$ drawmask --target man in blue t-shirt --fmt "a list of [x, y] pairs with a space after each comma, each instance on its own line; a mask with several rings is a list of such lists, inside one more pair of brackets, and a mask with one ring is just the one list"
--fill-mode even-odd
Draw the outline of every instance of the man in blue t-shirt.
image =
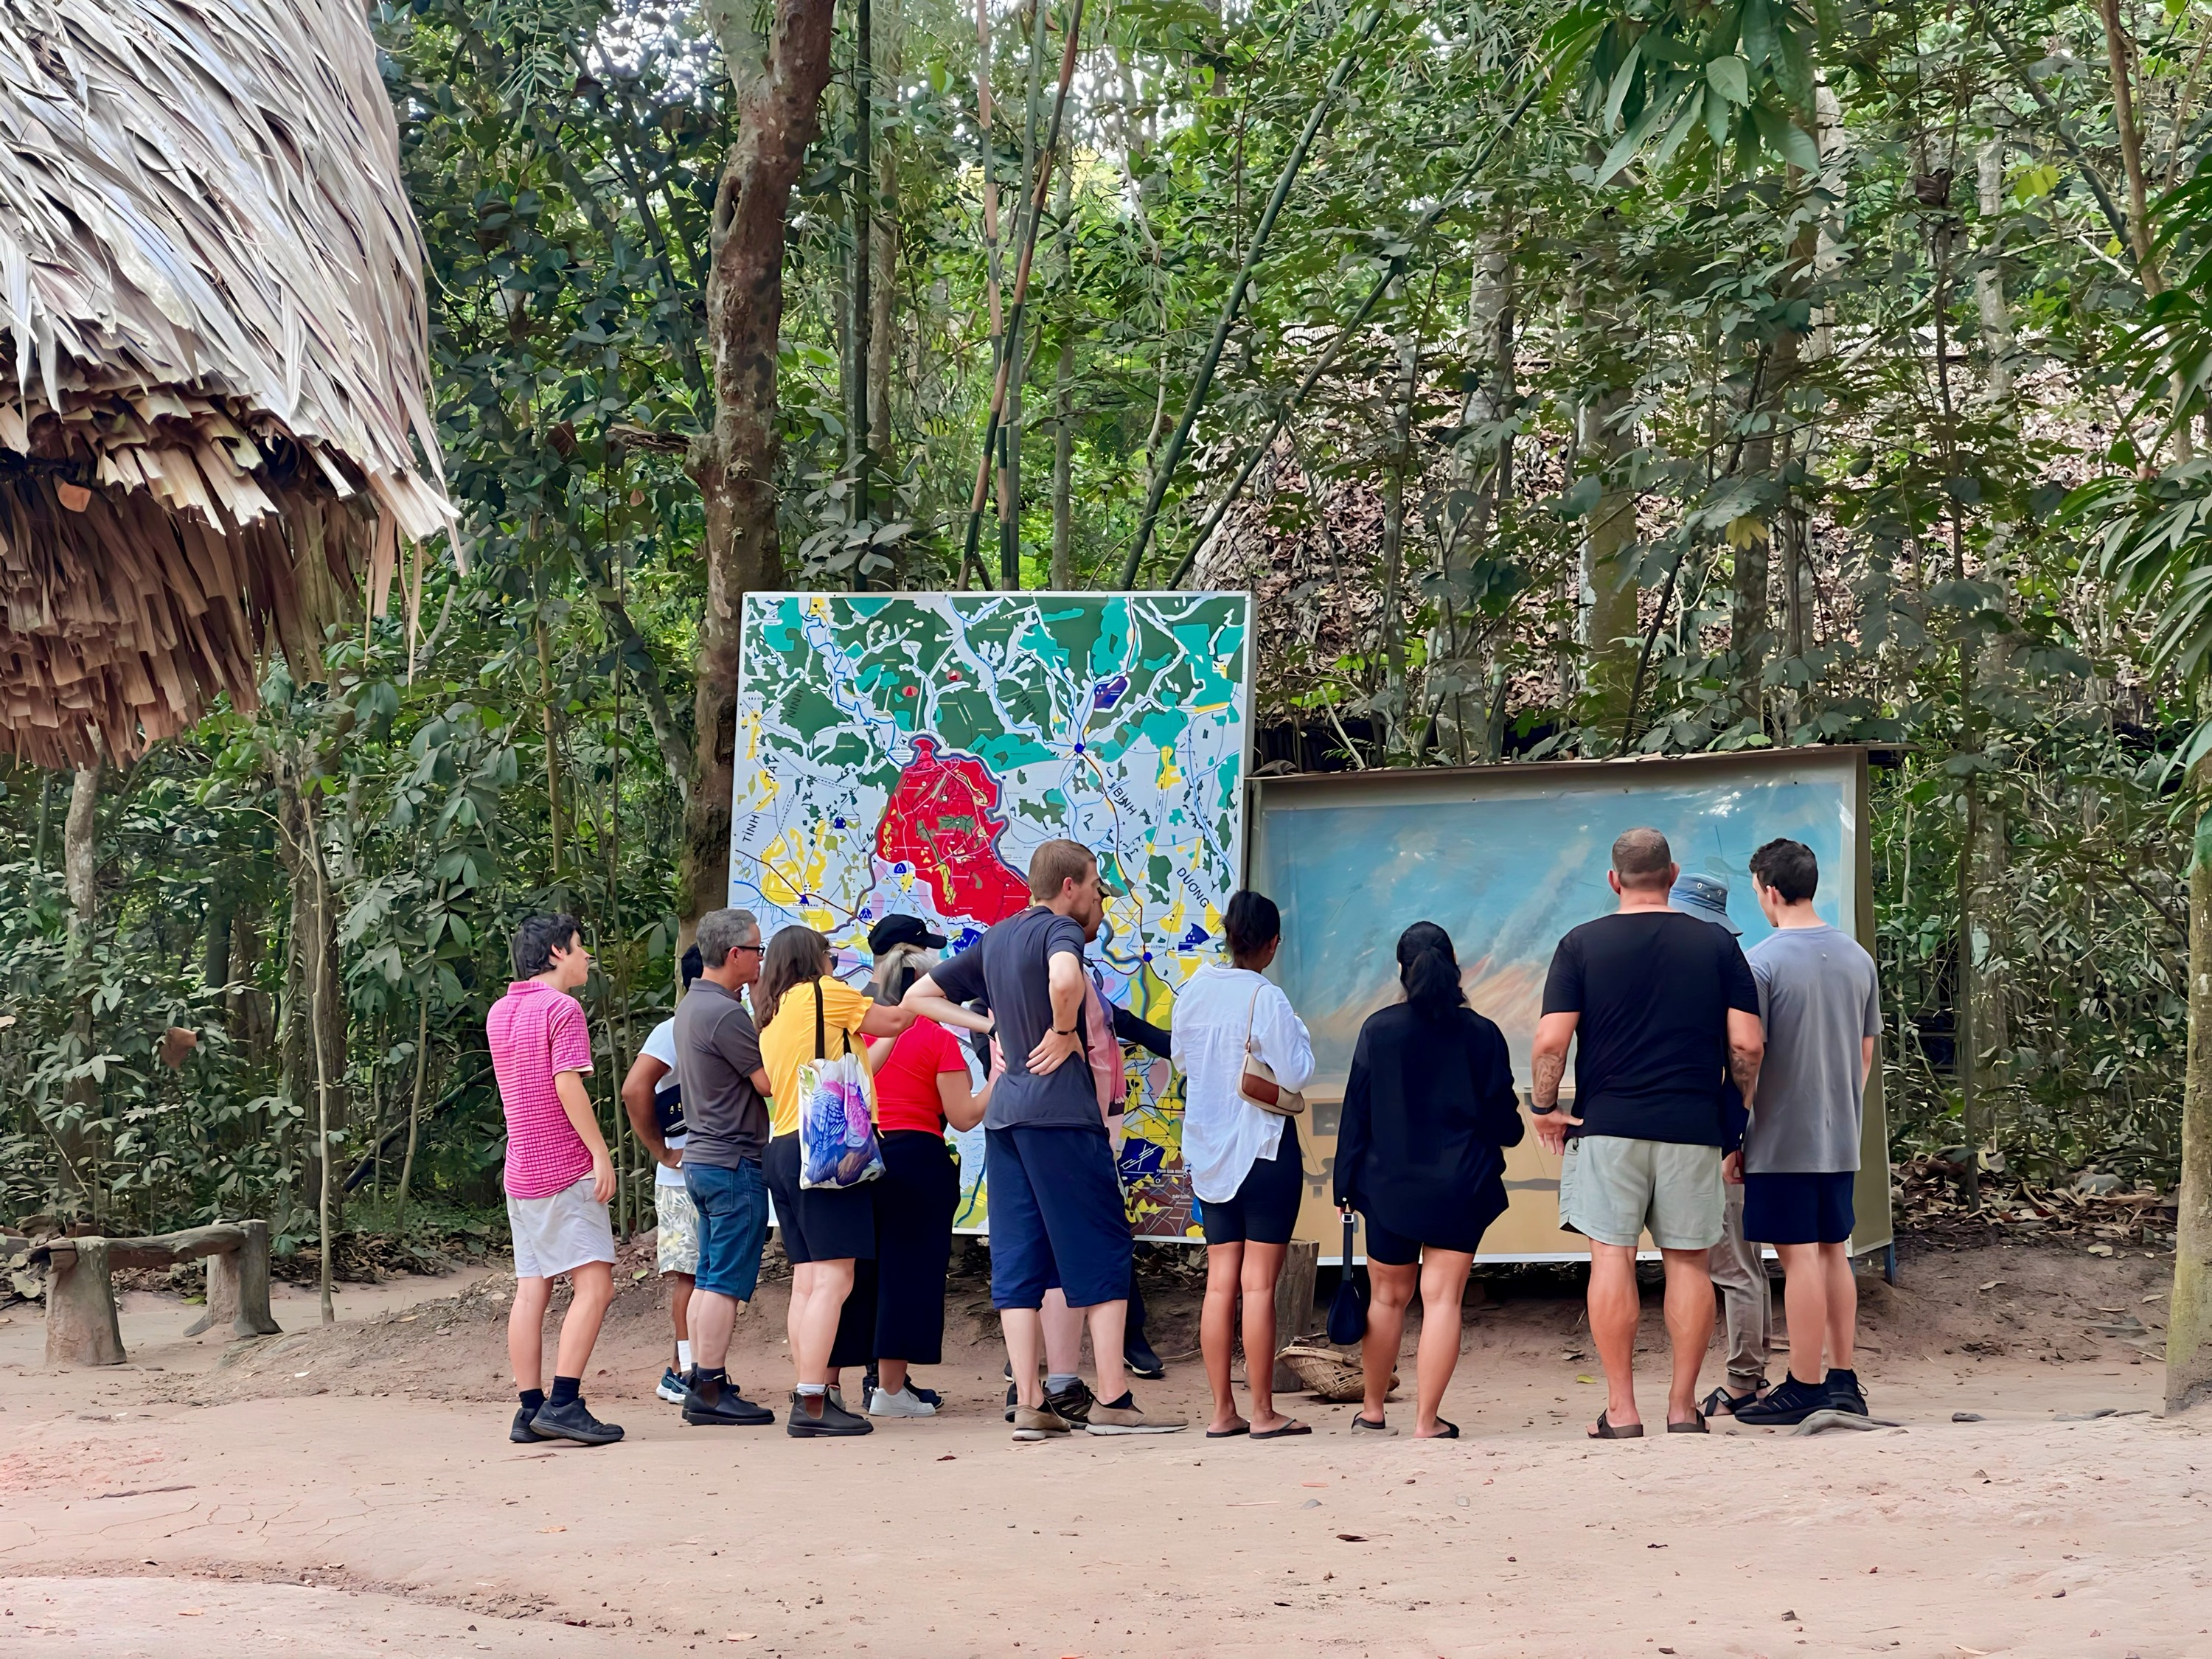
[[[1015, 1438], [1033, 1441], [1074, 1426], [1050, 1407], [1040, 1388], [1043, 1300], [1048, 1289], [1060, 1287], [1070, 1308], [1087, 1310], [1100, 1384], [1085, 1426], [1094, 1435], [1157, 1433], [1184, 1428], [1183, 1419], [1147, 1416], [1127, 1390], [1122, 1361], [1132, 1252], [1130, 1234], [1112, 1149], [1086, 1053], [1085, 946], [1100, 930], [1107, 890], [1093, 854], [1073, 841], [1049, 840], [1036, 849], [1028, 870], [1032, 905], [991, 927], [977, 942], [914, 984], [902, 1005], [948, 1027], [995, 1029], [1006, 1070], [994, 1085], [985, 1118], [994, 1305], [1000, 1310], [1017, 1392]], [[993, 1012], [985, 1018], [960, 1005], [980, 1000]]]
[[[1648, 1230], [1665, 1263], [1666, 1322], [1674, 1357], [1666, 1423], [1669, 1432], [1704, 1432], [1695, 1389], [1715, 1315], [1707, 1251], [1723, 1237], [1722, 1145], [1725, 1137], [1717, 1080], [1725, 1068], [1750, 1103], [1763, 1049], [1756, 985], [1739, 945], [1726, 931], [1668, 908], [1668, 893], [1679, 873], [1665, 837], [1653, 829], [1634, 829], [1615, 840], [1608, 883], [1620, 899], [1619, 911], [1573, 928], [1556, 947], [1532, 1049], [1535, 1126], [1545, 1148], [1561, 1158], [1560, 1225], [1590, 1238], [1589, 1323], [1608, 1383], [1608, 1404], [1589, 1431], [1594, 1438], [1640, 1437], [1644, 1431], [1633, 1398], [1632, 1349], [1640, 1304], [1634, 1271], [1638, 1237]], [[1558, 1102], [1570, 1044], [1576, 1046], [1576, 1085], [1571, 1113]]]

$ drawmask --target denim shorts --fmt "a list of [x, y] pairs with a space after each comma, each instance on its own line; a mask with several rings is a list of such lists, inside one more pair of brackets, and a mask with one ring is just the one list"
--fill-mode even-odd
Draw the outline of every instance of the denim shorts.
[[686, 1187], [696, 1213], [698, 1247], [696, 1289], [749, 1302], [757, 1288], [767, 1226], [767, 1199], [759, 1162], [749, 1159], [733, 1167], [697, 1164], [687, 1158], [683, 1166]]

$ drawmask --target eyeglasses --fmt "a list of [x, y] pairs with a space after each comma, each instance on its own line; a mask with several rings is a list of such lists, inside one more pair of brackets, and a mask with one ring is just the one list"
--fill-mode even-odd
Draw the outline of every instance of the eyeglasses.
[[752, 945], [741, 945], [730, 947], [732, 951], [748, 951], [761, 955], [764, 951], [764, 945], [758, 944]]

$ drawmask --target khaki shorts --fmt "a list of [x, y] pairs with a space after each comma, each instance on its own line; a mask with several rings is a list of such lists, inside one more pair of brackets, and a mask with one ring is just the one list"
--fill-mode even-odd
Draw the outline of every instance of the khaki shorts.
[[1559, 1188], [1561, 1226], [1602, 1243], [1634, 1248], [1646, 1230], [1660, 1249], [1708, 1250], [1720, 1241], [1723, 1231], [1723, 1188], [1721, 1153], [1717, 1147], [1588, 1134], [1569, 1142], [1564, 1157]]
[[656, 1267], [662, 1275], [673, 1273], [696, 1277], [699, 1260], [699, 1233], [696, 1210], [686, 1187], [656, 1183], [654, 1189], [656, 1217]]
[[616, 1261], [615, 1245], [607, 1206], [593, 1199], [593, 1178], [588, 1174], [568, 1188], [544, 1197], [532, 1199], [507, 1198], [518, 1279], [553, 1278], [589, 1263]]

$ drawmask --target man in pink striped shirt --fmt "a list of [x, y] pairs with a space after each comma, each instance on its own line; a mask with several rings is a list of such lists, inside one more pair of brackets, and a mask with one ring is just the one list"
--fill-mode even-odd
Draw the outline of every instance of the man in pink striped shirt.
[[[611, 1163], [583, 1076], [592, 1068], [590, 1039], [584, 1011], [570, 993], [584, 985], [592, 963], [575, 917], [564, 915], [529, 916], [517, 927], [510, 950], [517, 978], [488, 1014], [486, 1030], [508, 1134], [504, 1182], [514, 1249], [517, 1289], [509, 1320], [510, 1352], [520, 1405], [509, 1434], [514, 1443], [561, 1438], [593, 1445], [618, 1441], [623, 1430], [595, 1419], [580, 1396], [580, 1382], [613, 1291], [614, 1241], [606, 1208], [617, 1186]], [[544, 1327], [555, 1277], [570, 1276], [574, 1299], [560, 1326], [553, 1389], [542, 1392]]]

